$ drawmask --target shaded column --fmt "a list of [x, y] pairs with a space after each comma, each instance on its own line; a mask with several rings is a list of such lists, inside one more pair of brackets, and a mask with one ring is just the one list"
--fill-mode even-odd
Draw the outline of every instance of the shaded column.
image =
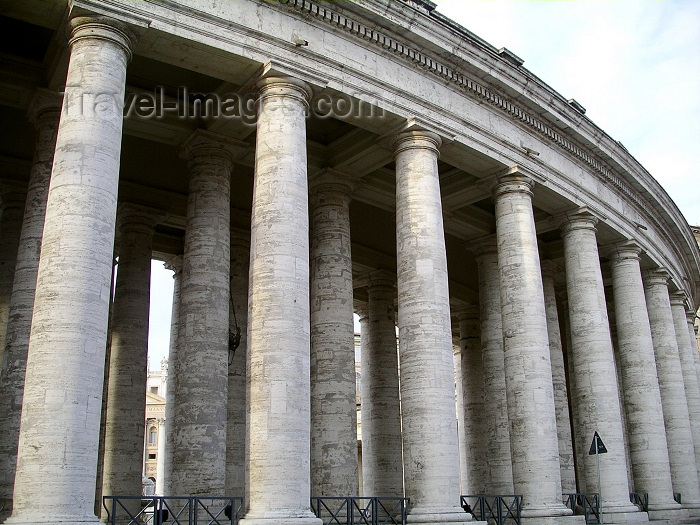
[[695, 450], [684, 381], [679, 381], [683, 376], [677, 339], [669, 296], [668, 285], [669, 273], [662, 269], [646, 271], [643, 276], [644, 288], [653, 344], [663, 411], [663, 419], [666, 433], [673, 491], [681, 494], [682, 506], [686, 508], [700, 508], [700, 487], [695, 459]]
[[[124, 99], [125, 73], [134, 39], [124, 25], [104, 17], [78, 17], [71, 20], [70, 55], [63, 106], [57, 138], [46, 211], [28, 354], [14, 497], [14, 512], [8, 523], [95, 523], [94, 504], [104, 366], [107, 331], [123, 115], [120, 102]], [[95, 104], [83, 104], [83, 98], [95, 96]]]
[[158, 418], [157, 450], [156, 473], [156, 478], [155, 495], [164, 495], [163, 486], [163, 482], [165, 477], [164, 472], [165, 450], [166, 435], [165, 432], [165, 418]]
[[467, 490], [469, 486], [469, 481], [468, 466], [466, 456], [466, 438], [464, 422], [465, 411], [464, 406], [464, 398], [462, 384], [462, 375], [461, 352], [459, 341], [459, 334], [455, 335], [453, 332], [452, 343], [454, 372], [457, 423], [460, 475], [460, 494], [467, 494]]
[[609, 256], [612, 272], [613, 292], [615, 307], [615, 319], [623, 390], [635, 492], [647, 492], [649, 496], [649, 511], [676, 509], [680, 507], [673, 499], [673, 495], [663, 413], [650, 326], [639, 263], [641, 249], [633, 243], [624, 243], [615, 246]]
[[169, 489], [176, 494], [223, 496], [225, 488], [226, 441], [230, 275], [230, 177], [239, 144], [235, 141], [204, 130], [196, 130], [182, 145], [182, 156], [187, 159], [190, 172], [178, 330], [178, 339], [174, 370], [177, 376], [173, 425], [173, 451]]
[[551, 261], [542, 261], [542, 272], [543, 288], [548, 332], [556, 417], [562, 492], [566, 494], [576, 492], [576, 479], [574, 465], [573, 449], [570, 418], [564, 360], [554, 279], [555, 274], [559, 269], [556, 264]]
[[598, 492], [596, 457], [588, 453], [595, 431], [599, 433], [608, 451], [600, 462], [600, 489], [605, 519], [622, 521], [640, 509], [630, 503], [622, 416], [610, 329], [596, 236], [597, 219], [584, 209], [574, 211], [560, 219], [561, 234], [564, 242], [569, 324], [571, 340], [572, 385], [571, 400], [577, 411], [577, 452], [580, 490], [589, 493]]
[[[506, 390], [508, 402], [508, 414], [511, 427], [511, 444], [514, 492], [523, 495], [523, 516], [527, 518], [570, 515], [571, 511], [562, 504], [559, 453], [546, 316], [536, 233], [531, 199], [534, 181], [517, 167], [513, 167], [505, 174], [498, 177], [493, 191], [495, 207], [505, 360]], [[532, 443], [537, 443], [536, 453]]]
[[15, 266], [12, 293], [10, 300], [4, 352], [0, 355], [0, 498], [11, 499], [13, 490], [27, 354], [44, 222], [51, 170], [56, 141], [56, 135], [60, 113], [61, 97], [56, 93], [38, 89], [29, 111], [29, 118], [35, 124], [36, 137], [35, 150], [26, 197], [26, 201]]
[[309, 227], [305, 112], [311, 95], [310, 87], [295, 79], [269, 77], [259, 82], [256, 164], [251, 225], [250, 290], [248, 328], [248, 395], [247, 429], [248, 437], [246, 494], [249, 509], [240, 523], [306, 525], [319, 524], [310, 509], [310, 379]]
[[174, 495], [170, 485], [172, 470], [172, 461], [174, 446], [173, 426], [177, 377], [175, 373], [175, 364], [177, 357], [178, 332], [182, 275], [182, 256], [174, 256], [165, 263], [165, 268], [173, 271], [173, 294], [171, 314], [171, 326], [169, 344], [166, 397], [165, 416], [165, 447], [163, 471], [163, 477], [161, 485], [164, 495]]
[[233, 335], [237, 333], [236, 322], [240, 333], [239, 346], [231, 356], [232, 348], [229, 349], [227, 422], [226, 496], [241, 497], [245, 494], [245, 452], [246, 430], [246, 369], [247, 345], [248, 292], [250, 249], [250, 231], [231, 230], [231, 266], [230, 271], [231, 295], [230, 330]]
[[466, 479], [462, 479], [462, 494], [473, 494], [486, 493], [486, 483], [487, 477], [485, 437], [484, 376], [483, 358], [481, 346], [479, 306], [470, 306], [457, 313], [459, 324], [460, 339], [459, 341], [462, 373], [460, 378], [463, 401], [463, 410], [462, 417], [464, 429], [464, 447], [461, 451], [460, 462], [466, 462]]
[[393, 145], [396, 168], [396, 228], [399, 346], [401, 373], [401, 402], [402, 412], [405, 492], [411, 499], [410, 522], [428, 523], [467, 520], [466, 515], [459, 506], [459, 472], [457, 431], [455, 417], [454, 382], [448, 282], [437, 160], [442, 139], [431, 132], [410, 131], [399, 134], [394, 140]]
[[310, 177], [311, 239], [310, 335], [311, 353], [311, 493], [313, 497], [330, 496], [355, 496], [358, 492], [357, 426], [353, 307], [353, 288], [349, 209], [351, 186], [348, 176], [326, 168]]
[[380, 271], [370, 274], [367, 279], [368, 306], [366, 319], [361, 317], [362, 326], [361, 381], [362, 409], [361, 413], [363, 494], [368, 497], [403, 497], [403, 479], [402, 446], [397, 346], [394, 302], [396, 298], [395, 276], [388, 272]]
[[104, 445], [102, 492], [104, 496], [119, 495], [136, 495], [140, 493], [142, 477], [145, 425], [148, 339], [152, 242], [157, 217], [149, 210], [129, 204], [121, 204], [118, 211], [119, 259], [112, 312], [110, 357], [109, 362]]
[[478, 493], [495, 494], [514, 494], [511, 452], [510, 429], [506, 391], [500, 283], [496, 235], [486, 238], [469, 248], [476, 254], [479, 286], [480, 334], [483, 367], [484, 397], [484, 418], [486, 443], [485, 449], [487, 477], [475, 480], [476, 484], [472, 489]]

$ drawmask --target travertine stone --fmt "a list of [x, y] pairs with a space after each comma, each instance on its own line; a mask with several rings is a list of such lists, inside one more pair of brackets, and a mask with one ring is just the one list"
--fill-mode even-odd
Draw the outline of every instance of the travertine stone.
[[[103, 496], [139, 494], [141, 489], [143, 464], [143, 438], [145, 430], [146, 391], [149, 318], [152, 241], [157, 218], [150, 210], [128, 204], [120, 204], [118, 213], [119, 257], [111, 324], [111, 346], [109, 363], [105, 426], [102, 490]], [[107, 516], [103, 506], [103, 517]]]
[[562, 492], [566, 494], [576, 492], [576, 481], [569, 409], [562, 343], [554, 280], [554, 276], [560, 269], [551, 261], [542, 261], [542, 274], [549, 343], [556, 416], [559, 451], [559, 458], [562, 487]]
[[463, 405], [462, 417], [464, 433], [464, 446], [460, 450], [460, 462], [466, 462], [466, 478], [462, 480], [462, 494], [478, 494], [487, 492], [485, 483], [488, 475], [486, 463], [486, 445], [484, 437], [485, 428], [484, 393], [484, 377], [483, 357], [480, 336], [480, 319], [478, 306], [470, 306], [456, 313], [459, 321], [459, 345], [462, 373], [460, 374]]
[[30, 106], [29, 118], [35, 124], [36, 136], [35, 151], [28, 186], [15, 267], [6, 334], [4, 351], [0, 350], [0, 498], [11, 499], [14, 479], [27, 354], [35, 290], [49, 185], [62, 97], [56, 93], [38, 89]]
[[650, 324], [656, 362], [668, 448], [673, 491], [682, 494], [682, 506], [686, 508], [700, 508], [700, 488], [695, 459], [695, 450], [684, 382], [679, 380], [683, 375], [668, 288], [669, 274], [663, 269], [644, 272], [643, 277], [648, 315]]
[[640, 268], [639, 247], [632, 243], [622, 243], [615, 246], [608, 255], [611, 262], [616, 325], [627, 425], [635, 492], [649, 492], [649, 510], [677, 509], [681, 507], [674, 501], [664, 421], [651, 332]]
[[240, 148], [239, 142], [199, 129], [182, 144], [181, 155], [188, 160], [190, 175], [184, 250], [176, 359], [172, 365], [177, 376], [173, 420], [173, 451], [169, 489], [176, 494], [223, 496], [225, 487], [229, 309], [230, 279], [230, 179], [234, 159]]
[[352, 185], [347, 175], [325, 168], [310, 178], [311, 266], [310, 298], [311, 444], [311, 493], [313, 497], [332, 496], [355, 496], [358, 492], [357, 421], [353, 310], [353, 288], [349, 208]]
[[498, 254], [495, 234], [470, 247], [476, 253], [479, 286], [480, 326], [480, 336], [482, 352], [484, 391], [484, 413], [486, 444], [485, 452], [486, 476], [475, 480], [475, 484], [472, 488], [476, 493], [497, 494], [513, 494], [513, 477], [511, 455], [510, 430], [506, 390], [501, 302], [500, 293], [500, 278], [498, 268]]
[[468, 494], [469, 481], [468, 466], [466, 456], [466, 437], [464, 425], [464, 418], [465, 414], [464, 405], [464, 398], [462, 384], [462, 375], [461, 352], [459, 341], [459, 334], [455, 335], [453, 331], [452, 341], [455, 389], [456, 411], [458, 438], [459, 461], [460, 483], [460, 494]]
[[171, 315], [171, 324], [168, 359], [167, 382], [165, 414], [165, 431], [164, 478], [161, 484], [164, 494], [169, 495], [173, 494], [170, 484], [172, 470], [173, 444], [173, 424], [177, 378], [174, 365], [176, 361], [178, 338], [178, 332], [182, 275], [182, 255], [172, 257], [165, 265], [166, 268], [173, 271], [173, 295]]
[[523, 495], [523, 517], [563, 516], [572, 514], [562, 503], [561, 478], [559, 466], [559, 451], [545, 307], [536, 233], [531, 200], [534, 181], [518, 167], [513, 167], [497, 178], [493, 191], [495, 207], [504, 345], [504, 358], [512, 456], [514, 493]]
[[[110, 19], [80, 17], [71, 20], [70, 59], [47, 204], [28, 355], [14, 496], [14, 512], [8, 523], [53, 524], [63, 522], [74, 524], [97, 522], [94, 513], [95, 483], [111, 278], [123, 116], [120, 102], [124, 97], [125, 74], [133, 39], [126, 27]], [[86, 96], [96, 96], [96, 106], [81, 104]]]
[[583, 209], [562, 218], [560, 227], [564, 245], [571, 347], [570, 355], [572, 384], [571, 399], [577, 410], [577, 457], [579, 461], [579, 490], [590, 493], [598, 491], [596, 457], [587, 453], [596, 430], [605, 444], [608, 452], [600, 463], [600, 489], [604, 512], [610, 514], [637, 512], [637, 508], [630, 504], [627, 477], [628, 466], [625, 458], [622, 416], [611, 336], [596, 237], [596, 218]]
[[698, 353], [694, 337], [690, 339], [686, 319], [686, 297], [683, 293], [676, 292], [670, 294], [670, 301], [674, 326], [674, 332], [676, 337], [682, 369], [682, 374], [689, 414], [692, 434], [695, 447], [695, 461], [699, 479], [700, 476], [700, 386], [698, 382], [694, 360], [694, 354]]
[[457, 431], [455, 417], [454, 380], [448, 282], [437, 160], [441, 139], [431, 132], [409, 131], [398, 134], [393, 144], [396, 167], [396, 221], [399, 355], [401, 370], [401, 406], [402, 410], [405, 492], [411, 499], [409, 523], [427, 523], [468, 521], [469, 517], [459, 506], [459, 471]]
[[362, 325], [361, 378], [362, 408], [361, 414], [363, 495], [370, 496], [403, 497], [403, 480], [402, 449], [395, 311], [394, 305], [396, 297], [395, 276], [386, 272], [378, 272], [369, 275], [367, 287], [368, 301], [366, 322]]
[[3, 181], [0, 187], [0, 238], [0, 365], [4, 370], [7, 359], [5, 355], [7, 348], [5, 339], [11, 305], [11, 298], [23, 220], [27, 190], [26, 184], [18, 181]]
[[690, 345], [692, 352], [696, 370], [698, 377], [698, 383], [700, 388], [700, 351], [698, 337], [698, 330], [694, 323], [695, 323], [697, 316], [696, 312], [691, 309], [686, 311], [687, 321], [690, 339]]
[[310, 339], [308, 194], [305, 113], [311, 94], [308, 85], [296, 79], [269, 77], [259, 81], [256, 163], [251, 226], [250, 289], [248, 328], [248, 395], [247, 430], [248, 436], [246, 493], [248, 508], [241, 525], [314, 525], [322, 523], [310, 511]]
[[165, 477], [164, 473], [165, 457], [165, 444], [166, 440], [165, 423], [165, 418], [160, 418], [157, 420], [158, 424], [157, 451], [156, 472], [156, 479], [155, 494], [163, 496], [164, 495], [163, 484]]
[[[358, 321], [360, 328], [360, 359], [369, 346], [369, 320], [368, 307], [367, 303], [363, 302], [362, 303], [354, 301], [354, 312], [358, 317]], [[362, 419], [357, 422], [359, 426], [357, 435], [358, 439], [361, 443], [361, 449], [358, 450], [358, 471], [359, 485], [358, 496], [365, 496], [364, 481], [366, 464], [364, 457], [364, 434], [362, 428]], [[362, 392], [363, 385], [362, 372], [362, 364], [360, 364], [360, 370], [359, 403], [363, 403], [364, 394]]]
[[248, 280], [250, 253], [250, 231], [231, 230], [231, 300], [233, 309], [230, 313], [230, 330], [236, 334], [236, 322], [241, 331], [240, 343], [228, 366], [228, 385], [226, 461], [226, 496], [241, 497], [245, 494], [246, 389], [247, 326], [248, 312]]

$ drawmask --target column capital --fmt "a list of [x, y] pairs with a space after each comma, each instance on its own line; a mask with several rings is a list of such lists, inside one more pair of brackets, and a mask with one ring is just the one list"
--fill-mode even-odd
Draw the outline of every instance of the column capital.
[[471, 243], [465, 248], [476, 255], [477, 259], [485, 255], [498, 253], [497, 236], [494, 234], [479, 238]]
[[25, 205], [27, 186], [24, 182], [9, 179], [0, 182], [0, 210], [5, 210], [11, 208], [23, 210]]
[[183, 255], [176, 255], [167, 260], [164, 264], [165, 268], [174, 272], [174, 278], [181, 273], [182, 269], [183, 261]]
[[642, 271], [643, 282], [645, 286], [655, 285], [659, 285], [668, 286], [668, 282], [670, 278], [670, 274], [667, 269], [663, 268], [655, 268]]
[[595, 232], [597, 231], [595, 227], [599, 220], [597, 216], [592, 213], [588, 207], [585, 206], [569, 211], [554, 217], [551, 219], [564, 236], [572, 230], [586, 229]]
[[633, 260], [640, 261], [641, 248], [634, 240], [630, 239], [629, 240], [620, 242], [606, 247], [603, 252], [613, 264], [619, 263], [628, 260]]
[[480, 309], [479, 305], [465, 305], [452, 309], [452, 316], [456, 318], [459, 322], [468, 321], [478, 321], [480, 318]]
[[[695, 310], [691, 309], [687, 309], [686, 311], [686, 315], [687, 321], [689, 324], [694, 325], [697, 314]], [[697, 329], [695, 326], [695, 331], [697, 334]]]
[[494, 198], [505, 193], [525, 193], [531, 196], [536, 182], [543, 182], [547, 179], [545, 176], [521, 165], [516, 164], [495, 173], [479, 181], [478, 185], [491, 193]]
[[118, 205], [117, 216], [117, 229], [118, 231], [143, 229], [152, 234], [155, 227], [164, 217], [165, 213], [159, 213], [151, 208], [127, 202], [123, 202]]
[[358, 315], [360, 322], [369, 319], [369, 308], [367, 303], [360, 303], [355, 300], [353, 309], [355, 314]]
[[70, 19], [70, 23], [71, 35], [69, 41], [69, 46], [72, 47], [76, 43], [82, 40], [103, 40], [111, 42], [121, 47], [127, 57], [127, 61], [132, 59], [132, 50], [135, 46], [137, 42], [136, 36], [126, 24], [110, 17], [97, 15], [99, 16], [76, 16]]
[[543, 276], [548, 277], [554, 278], [555, 275], [562, 271], [562, 267], [558, 264], [552, 260], [547, 259], [545, 260], [541, 260], [540, 264], [541, 266], [541, 271]]
[[439, 158], [439, 149], [442, 144], [442, 140], [438, 134], [430, 131], [420, 130], [401, 131], [388, 140], [388, 144], [393, 151], [394, 157], [404, 151], [414, 149], [424, 149], [433, 153]]
[[63, 95], [59, 92], [42, 88], [37, 88], [31, 101], [27, 113], [27, 118], [32, 124], [37, 124], [44, 119], [49, 119], [58, 121], [60, 115], [63, 99]]
[[259, 94], [258, 105], [262, 99], [270, 97], [288, 97], [298, 101], [307, 107], [313, 95], [311, 87], [305, 81], [290, 77], [266, 76], [258, 80], [256, 84]]
[[383, 287], [387, 287], [392, 289], [396, 289], [396, 276], [394, 273], [384, 270], [375, 270], [364, 275], [354, 280], [354, 286], [358, 288], [366, 287], [368, 290], [374, 288]]
[[685, 293], [681, 291], [676, 291], [669, 294], [670, 300], [672, 306], [681, 306], [685, 310], [687, 310], [687, 298]]
[[[237, 228], [232, 228], [230, 231], [230, 247], [237, 247], [246, 249], [250, 249], [251, 233], [249, 230], [245, 230]], [[231, 250], [232, 257], [235, 251]]]
[[309, 190], [311, 194], [326, 192], [336, 192], [345, 196], [349, 197], [355, 187], [359, 177], [331, 168], [324, 168], [309, 176]]
[[198, 129], [193, 132], [182, 144], [180, 148], [180, 157], [188, 160], [191, 162], [197, 159], [214, 157], [219, 158], [232, 164], [239, 154], [251, 148], [249, 144], [215, 133], [202, 129]]

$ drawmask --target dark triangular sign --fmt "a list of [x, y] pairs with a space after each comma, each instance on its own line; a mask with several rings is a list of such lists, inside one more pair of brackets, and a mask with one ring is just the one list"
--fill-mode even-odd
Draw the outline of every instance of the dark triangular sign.
[[589, 451], [589, 455], [602, 454], [607, 453], [607, 450], [599, 435], [597, 431], [595, 431], [592, 443]]

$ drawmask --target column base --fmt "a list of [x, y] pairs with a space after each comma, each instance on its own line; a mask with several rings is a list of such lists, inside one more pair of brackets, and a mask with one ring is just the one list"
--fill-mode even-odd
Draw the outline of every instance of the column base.
[[560, 516], [538, 517], [521, 517], [520, 525], [585, 525], [586, 523], [585, 516], [574, 516], [570, 515], [568, 516]]
[[486, 522], [474, 520], [472, 516], [459, 507], [453, 507], [441, 512], [436, 509], [413, 509], [409, 511], [407, 518], [407, 524], [411, 525], [415, 524], [428, 525], [459, 525], [464, 523], [479, 524], [486, 525]]
[[677, 509], [655, 510], [650, 509], [648, 512], [649, 521], [660, 524], [679, 524], [690, 518], [690, 512], [686, 509]]
[[647, 513], [639, 511], [635, 512], [625, 512], [611, 513], [604, 510], [603, 513], [603, 521], [606, 525], [611, 524], [624, 524], [647, 523], [650, 521]]
[[247, 515], [238, 521], [238, 525], [323, 525], [323, 520], [315, 516], [312, 512], [304, 513], [301, 515], [298, 514], [294, 516], [294, 512], [290, 511], [288, 516], [251, 516]]
[[7, 525], [54, 525], [58, 524], [63, 525], [97, 525], [101, 523], [96, 516], [81, 517], [71, 516], [56, 516], [48, 513], [43, 515], [13, 515], [7, 518], [3, 523]]

